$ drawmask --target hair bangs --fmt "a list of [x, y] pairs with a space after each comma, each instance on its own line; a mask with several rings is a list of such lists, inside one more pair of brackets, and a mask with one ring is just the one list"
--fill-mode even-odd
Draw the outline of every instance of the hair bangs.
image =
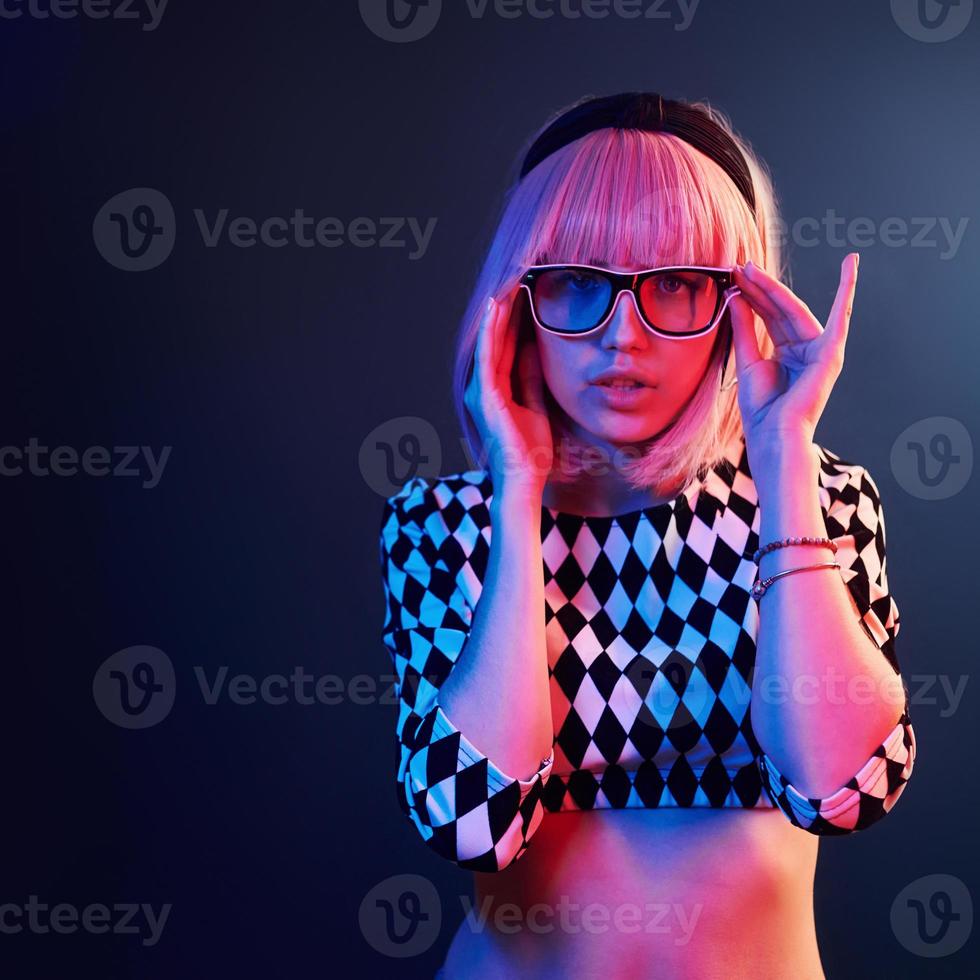
[[731, 206], [727, 175], [712, 161], [675, 136], [630, 130], [606, 129], [591, 133], [555, 153], [556, 180], [551, 181], [538, 203], [538, 211], [527, 244], [526, 264], [569, 263], [640, 268], [676, 265], [733, 265], [737, 235], [729, 214]]
[[[784, 272], [780, 240], [766, 231], [780, 222], [778, 202], [768, 169], [720, 111], [705, 102], [693, 103], [729, 134], [743, 154], [752, 177], [756, 200], [755, 215], [727, 173], [713, 160], [678, 137], [665, 133], [612, 127], [596, 130], [552, 152], [505, 191], [502, 210], [460, 324], [453, 354], [453, 399], [471, 458], [485, 459], [483, 440], [465, 404], [465, 394], [473, 369], [477, 340], [488, 297], [510, 288], [530, 265], [566, 263], [621, 267], [624, 271], [687, 264], [727, 267], [750, 260], [779, 279]], [[627, 464], [624, 475], [633, 486], [659, 488], [700, 479], [706, 469], [727, 458], [743, 427], [735, 389], [720, 384], [733, 357], [722, 356], [731, 327], [726, 315], [719, 326], [715, 349], [701, 385], [672, 422], [642, 447], [642, 457]], [[762, 324], [755, 326], [761, 356], [771, 356], [773, 342]], [[555, 469], [553, 479], [574, 479], [575, 472]]]

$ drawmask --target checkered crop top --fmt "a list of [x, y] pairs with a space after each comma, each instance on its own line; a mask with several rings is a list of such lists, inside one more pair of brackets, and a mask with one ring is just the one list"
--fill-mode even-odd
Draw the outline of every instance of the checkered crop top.
[[[825, 799], [807, 798], [788, 782], [757, 744], [750, 723], [751, 681], [760, 608], [749, 592], [759, 571], [751, 556], [759, 544], [760, 508], [741, 435], [725, 459], [673, 501], [615, 516], [580, 516], [542, 507], [541, 533], [545, 590], [545, 621], [554, 734], [553, 751], [528, 780], [502, 771], [441, 709], [438, 692], [465, 645], [489, 559], [491, 487], [488, 471], [477, 469], [434, 478], [415, 476], [385, 502], [379, 540], [385, 604], [383, 635], [397, 674], [397, 800], [426, 842], [440, 855], [469, 870], [497, 871], [522, 856], [546, 811], [639, 807], [778, 807], [794, 825], [821, 836], [859, 831], [887, 814], [903, 791], [916, 758], [907, 687], [901, 720], [851, 780]], [[865, 469], [816, 444], [820, 464], [818, 491], [827, 531], [865, 630], [898, 674], [894, 644], [900, 616], [887, 584], [884, 521], [877, 486]]]

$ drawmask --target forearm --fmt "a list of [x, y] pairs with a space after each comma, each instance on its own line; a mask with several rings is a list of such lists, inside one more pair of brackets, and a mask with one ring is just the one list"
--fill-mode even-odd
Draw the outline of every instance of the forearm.
[[533, 494], [503, 489], [491, 501], [491, 545], [482, 592], [474, 612], [470, 633], [454, 667], [440, 688], [440, 704], [453, 723], [503, 771], [523, 780], [531, 777], [552, 750], [553, 734], [545, 634], [543, 569], [540, 535], [541, 506]]
[[[760, 746], [798, 789], [811, 797], [821, 797], [840, 788], [864, 763], [898, 721], [903, 705], [901, 680], [862, 627], [854, 601], [838, 569], [826, 568], [784, 576], [773, 583], [759, 602], [760, 617], [752, 689], [752, 725]], [[827, 536], [819, 500], [817, 474], [819, 463], [810, 444], [800, 439], [769, 448], [754, 462], [753, 475], [760, 498], [760, 544], [792, 536]], [[764, 579], [781, 570], [834, 560], [831, 550], [803, 544], [773, 550], [760, 559], [759, 576]]]

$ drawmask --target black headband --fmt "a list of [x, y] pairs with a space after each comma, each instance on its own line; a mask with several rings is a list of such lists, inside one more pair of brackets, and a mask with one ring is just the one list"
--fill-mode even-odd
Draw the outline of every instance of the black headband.
[[676, 135], [712, 159], [727, 173], [748, 203], [754, 216], [756, 212], [756, 201], [751, 175], [744, 157], [732, 137], [702, 110], [682, 101], [666, 99], [656, 93], [631, 92], [610, 96], [591, 98], [576, 105], [550, 124], [531, 146], [524, 159], [520, 174], [521, 179], [545, 158], [564, 146], [592, 131], [604, 128], [637, 129]]

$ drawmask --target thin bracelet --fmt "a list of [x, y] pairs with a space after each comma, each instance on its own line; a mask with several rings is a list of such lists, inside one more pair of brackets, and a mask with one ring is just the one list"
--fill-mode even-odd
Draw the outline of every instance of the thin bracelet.
[[751, 591], [752, 597], [758, 600], [762, 597], [775, 580], [783, 576], [797, 572], [820, 568], [828, 567], [841, 568], [839, 562], [825, 562], [806, 566], [784, 570], [754, 584]]
[[794, 545], [821, 545], [829, 547], [835, 555], [837, 551], [837, 543], [826, 537], [805, 536], [801, 537], [789, 537], [774, 541], [756, 550], [751, 559], [758, 564], [762, 556], [776, 549]]

